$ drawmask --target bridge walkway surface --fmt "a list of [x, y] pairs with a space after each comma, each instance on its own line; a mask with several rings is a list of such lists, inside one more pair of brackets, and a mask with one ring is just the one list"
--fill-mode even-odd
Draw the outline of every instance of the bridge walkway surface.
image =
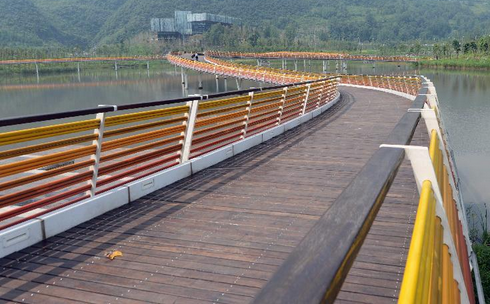
[[[319, 218], [325, 212], [383, 142], [410, 105], [412, 101], [389, 94], [365, 89], [343, 87], [341, 101], [321, 115], [254, 148], [120, 208], [114, 210], [45, 241], [1, 259], [0, 300], [27, 303], [68, 303], [77, 302], [100, 303], [249, 303]], [[405, 160], [397, 176], [337, 299], [337, 303], [393, 303], [398, 297], [419, 196], [410, 164]], [[421, 122], [415, 133], [412, 144], [427, 145], [428, 137]], [[112, 250], [120, 250], [124, 255], [111, 260], [104, 256]]]

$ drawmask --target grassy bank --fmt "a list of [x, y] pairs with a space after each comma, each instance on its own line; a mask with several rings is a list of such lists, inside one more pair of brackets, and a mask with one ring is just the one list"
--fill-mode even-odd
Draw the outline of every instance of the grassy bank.
[[[40, 74], [45, 74], [76, 73], [78, 68], [76, 61], [70, 63], [47, 63], [38, 65]], [[0, 65], [0, 76], [16, 74], [25, 75], [31, 75], [36, 73], [36, 68], [34, 64], [15, 64], [13, 65]], [[104, 62], [80, 62], [80, 70], [114, 70], [114, 62], [108, 61]], [[118, 69], [146, 69], [147, 65], [146, 61], [118, 61]], [[170, 64], [164, 60], [150, 60], [150, 70], [159, 69]]]
[[433, 60], [422, 60], [417, 63], [421, 67], [439, 68], [446, 69], [451, 69], [486, 70], [490, 70], [490, 56], [474, 57], [465, 57], [461, 56], [458, 58], [449, 58]]

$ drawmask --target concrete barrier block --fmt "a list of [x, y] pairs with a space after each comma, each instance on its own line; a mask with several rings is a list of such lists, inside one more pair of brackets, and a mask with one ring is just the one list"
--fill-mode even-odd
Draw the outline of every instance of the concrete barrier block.
[[263, 142], [270, 140], [272, 138], [284, 133], [285, 130], [284, 125], [279, 125], [281, 126], [277, 126], [269, 130], [263, 132], [262, 134], [263, 138]]
[[322, 113], [322, 112], [321, 108], [318, 108], [311, 112], [313, 117], [316, 117]]
[[190, 161], [191, 164], [192, 174], [194, 174], [227, 159], [233, 156], [233, 145], [228, 146], [224, 147], [194, 159]]
[[296, 127], [300, 124], [301, 124], [301, 117], [298, 117], [284, 124], [285, 130], [286, 131], [292, 129]]
[[127, 186], [129, 189], [130, 201], [134, 201], [148, 194], [165, 187], [171, 184], [189, 176], [192, 174], [191, 166], [190, 161], [186, 163], [177, 165], [161, 172], [159, 172], [131, 183]]
[[262, 143], [263, 138], [261, 134], [258, 134], [240, 141], [234, 144], [233, 145], [233, 155], [236, 155], [245, 151], [253, 147]]
[[0, 259], [8, 255], [33, 245], [43, 240], [43, 232], [42, 225], [41, 221], [37, 219], [33, 219], [19, 225], [14, 226], [1, 231], [0, 234]]
[[300, 117], [300, 123], [304, 123], [312, 119], [313, 117], [313, 113], [311, 112], [309, 113], [307, 113]]
[[107, 212], [129, 203], [128, 187], [120, 187], [101, 194], [93, 198], [90, 198], [77, 203], [49, 213], [38, 217], [38, 219], [44, 222], [45, 236], [47, 238], [51, 237], [90, 220]]

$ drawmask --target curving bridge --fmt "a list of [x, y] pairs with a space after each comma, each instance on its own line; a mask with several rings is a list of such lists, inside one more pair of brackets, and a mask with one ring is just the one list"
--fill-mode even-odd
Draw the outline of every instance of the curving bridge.
[[186, 69], [271, 83], [275, 86], [178, 99], [2, 119], [0, 138], [0, 255], [0, 299], [5, 302], [40, 303], [309, 303], [319, 302], [334, 303], [475, 303], [471, 274], [473, 270], [480, 291], [478, 270], [468, 237], [467, 224], [456, 171], [439, 111], [436, 90], [428, 79], [420, 77], [345, 75], [329, 76], [242, 65], [207, 56], [204, 63], [169, 54], [169, 61]]

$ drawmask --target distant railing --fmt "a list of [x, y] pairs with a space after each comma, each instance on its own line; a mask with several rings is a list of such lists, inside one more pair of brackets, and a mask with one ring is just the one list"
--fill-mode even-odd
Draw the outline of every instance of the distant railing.
[[[324, 77], [324, 74], [316, 73], [307, 73], [295, 71], [278, 69], [267, 67], [252, 66], [248, 65], [234, 63], [207, 56], [205, 62], [196, 61], [173, 55], [168, 55], [167, 58], [170, 63], [183, 67], [194, 70], [218, 75], [271, 83], [280, 84], [292, 83], [300, 81], [318, 79]], [[335, 76], [340, 78], [340, 84], [356, 85], [391, 90], [404, 93], [415, 96], [420, 88], [421, 82], [420, 77], [414, 76], [366, 75], [356, 75], [336, 74]]]
[[[253, 135], [301, 116], [332, 101], [338, 94], [336, 77], [328, 77], [311, 81], [277, 86], [178, 99], [117, 106], [103, 106], [91, 109], [58, 113], [0, 119], [0, 127], [10, 127], [17, 125], [16, 130], [0, 132], [0, 220], [0, 230], [39, 216], [168, 168]], [[161, 108], [132, 113], [124, 111], [156, 106]], [[70, 122], [52, 124], [55, 119], [69, 119]], [[44, 123], [48, 126], [29, 127], [29, 123]], [[79, 120], [75, 118], [94, 114], [96, 117]]]
[[166, 58], [163, 56], [136, 56], [134, 57], [78, 57], [58, 58], [36, 59], [20, 59], [4, 60], [0, 60], [0, 65], [25, 64], [31, 64], [52, 63], [77, 62], [83, 62], [118, 61], [138, 61], [157, 60], [161, 60]]
[[364, 55], [354, 55], [343, 53], [334, 53], [312, 52], [279, 52], [257, 53], [229, 52], [215, 51], [207, 51], [206, 55], [214, 57], [229, 58], [246, 58], [269, 59], [303, 59], [326, 60], [341, 60], [364, 61], [375, 61], [398, 62], [417, 62], [417, 58], [408, 56], [386, 56]]
[[222, 76], [235, 77], [241, 79], [245, 79], [276, 84], [287, 84], [320, 79], [325, 77], [325, 75], [288, 71], [261, 67], [257, 67], [246, 65], [239, 65], [227, 62], [217, 63], [218, 60], [210, 58], [206, 58], [206, 60], [213, 63], [204, 62], [187, 59], [182, 57], [168, 54], [166, 59], [171, 63], [186, 68], [198, 71]]

